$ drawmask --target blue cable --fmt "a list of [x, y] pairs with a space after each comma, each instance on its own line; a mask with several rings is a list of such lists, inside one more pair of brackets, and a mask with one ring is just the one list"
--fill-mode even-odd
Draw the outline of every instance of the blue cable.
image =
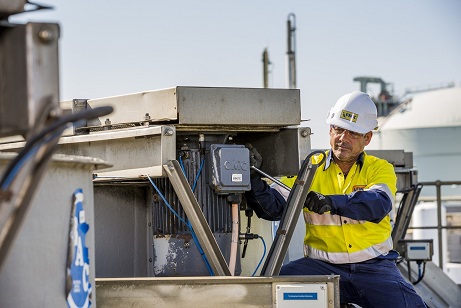
[[[2, 189], [7, 189], [23, 165], [26, 160], [30, 158], [30, 155], [36, 152], [38, 147], [42, 146], [43, 144], [61, 136], [66, 127], [72, 123], [75, 123], [87, 119], [91, 119], [106, 115], [112, 112], [113, 108], [109, 106], [102, 107], [97, 107], [93, 109], [83, 111], [62, 116], [39, 132], [28, 139], [22, 151], [20, 151], [14, 160], [8, 167], [0, 181]], [[45, 155], [51, 155], [53, 151], [52, 147]], [[46, 161], [41, 161], [41, 163]]]
[[201, 255], [205, 262], [205, 264], [211, 276], [214, 276], [214, 274], [201, 246], [193, 230], [192, 226], [181, 217], [179, 215], [171, 206], [168, 202], [150, 177], [149, 174], [147, 177], [154, 188], [160, 196], [163, 201], [170, 211], [182, 222], [188, 227], [191, 233], [195, 243]]
[[[214, 276], [213, 270], [212, 270], [208, 260], [207, 259], [202, 248], [190, 223], [188, 220], [187, 224], [198, 249], [203, 258], [211, 276]], [[202, 167], [203, 167], [204, 159], [202, 159], [202, 162], [197, 173], [192, 189], [193, 193], [195, 190], [196, 184], [201, 173]], [[187, 179], [187, 177], [184, 165], [182, 161], [182, 157], [180, 156], [179, 155], [180, 165], [181, 167], [183, 172]]]
[[421, 264], [422, 263], [418, 263], [418, 279], [422, 277]]
[[26, 161], [38, 151], [39, 146], [35, 146], [17, 163], [8, 175], [5, 180], [2, 186], [2, 189], [5, 190], [11, 183], [25, 162]]
[[165, 204], [176, 217], [187, 226], [188, 226], [188, 223], [172, 208], [163, 195], [158, 188], [154, 183], [148, 174], [147, 177], [151, 183], [152, 185], [160, 196], [164, 202]]
[[53, 134], [45, 138], [42, 142], [35, 145], [20, 159], [10, 172], [5, 179], [1, 188], [3, 189], [7, 189], [8, 187], [14, 179], [17, 174], [27, 160], [31, 158], [40, 148], [43, 144], [47, 143], [57, 137], [61, 135], [62, 131], [68, 126], [64, 126], [64, 127], [58, 130]]
[[204, 164], [204, 158], [202, 158], [201, 164], [199, 168], [198, 172], [193, 185], [192, 187], [192, 191], [194, 192], [200, 175]]
[[191, 232], [191, 234], [198, 249], [200, 254], [202, 257], [208, 270], [210, 274], [210, 276], [214, 276], [214, 273], [201, 246], [192, 227], [190, 223], [188, 223], [188, 226]]
[[252, 275], [253, 276], [255, 275], [261, 264], [266, 254], [266, 245], [264, 240], [263, 237], [259, 236], [259, 237], [261, 240], [262, 241], [264, 250], [263, 249], [263, 254], [257, 266]]
[[179, 162], [182, 170], [187, 180], [187, 173], [186, 173], [184, 165], [182, 160], [182, 156], [179, 156]]

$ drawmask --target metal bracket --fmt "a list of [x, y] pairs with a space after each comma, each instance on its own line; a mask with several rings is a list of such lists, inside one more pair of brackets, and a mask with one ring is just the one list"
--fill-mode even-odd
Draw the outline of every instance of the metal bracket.
[[394, 245], [394, 249], [398, 249], [399, 241], [405, 238], [410, 222], [412, 215], [420, 194], [422, 188], [422, 184], [417, 184], [412, 187], [412, 189], [405, 191], [397, 213], [396, 214], [396, 220], [392, 232], [392, 238]]

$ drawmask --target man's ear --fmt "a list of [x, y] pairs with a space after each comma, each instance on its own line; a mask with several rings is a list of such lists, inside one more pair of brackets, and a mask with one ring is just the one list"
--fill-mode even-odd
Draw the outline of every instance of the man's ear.
[[364, 137], [365, 139], [365, 146], [369, 144], [372, 138], [373, 134], [371, 131], [367, 133], [366, 133]]

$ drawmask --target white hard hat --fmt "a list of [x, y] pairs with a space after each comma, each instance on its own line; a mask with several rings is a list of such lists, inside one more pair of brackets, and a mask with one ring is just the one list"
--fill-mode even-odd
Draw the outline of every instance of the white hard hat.
[[367, 94], [359, 91], [356, 91], [342, 96], [330, 110], [327, 117], [326, 122], [330, 125], [335, 125], [345, 129], [363, 134], [376, 129], [378, 125], [377, 116], [377, 110], [375, 104]]

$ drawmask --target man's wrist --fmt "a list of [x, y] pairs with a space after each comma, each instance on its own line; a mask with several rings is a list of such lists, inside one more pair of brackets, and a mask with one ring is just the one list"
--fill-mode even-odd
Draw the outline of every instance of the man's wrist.
[[331, 209], [330, 213], [340, 215], [341, 213], [341, 209], [342, 205], [346, 204], [348, 200], [348, 196], [344, 194], [339, 194], [335, 195], [328, 195], [329, 198], [331, 202]]

